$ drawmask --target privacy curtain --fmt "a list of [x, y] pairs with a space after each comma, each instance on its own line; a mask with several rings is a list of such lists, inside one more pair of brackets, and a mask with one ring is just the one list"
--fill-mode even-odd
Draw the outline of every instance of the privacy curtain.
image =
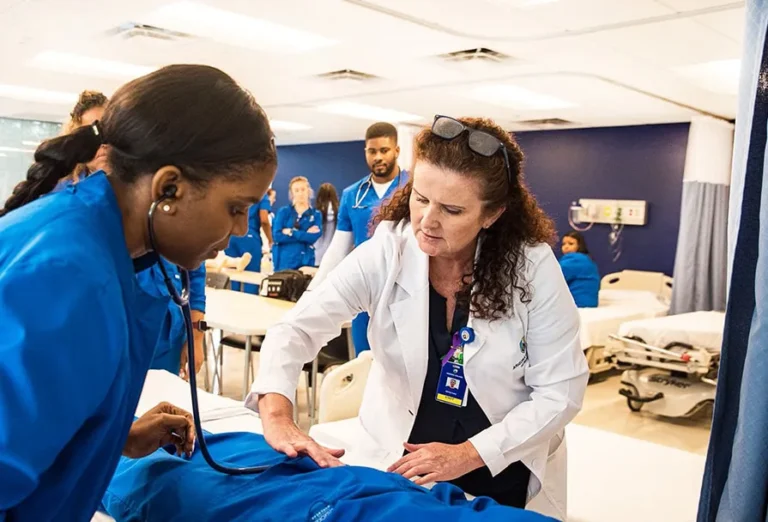
[[680, 225], [674, 271], [674, 283], [670, 313], [675, 314], [706, 310], [724, 311], [726, 302], [727, 248], [727, 221], [733, 145], [733, 124], [707, 117], [699, 117], [691, 122], [687, 147], [683, 186]]
[[768, 45], [766, 41], [766, 29], [768, 25], [768, 0], [748, 0], [747, 5], [747, 19], [736, 128], [729, 218], [728, 265], [729, 289], [725, 327], [712, 430], [699, 506], [698, 521], [739, 522], [766, 521], [768, 500], [768, 184], [765, 180], [766, 173], [766, 146], [768, 119]]

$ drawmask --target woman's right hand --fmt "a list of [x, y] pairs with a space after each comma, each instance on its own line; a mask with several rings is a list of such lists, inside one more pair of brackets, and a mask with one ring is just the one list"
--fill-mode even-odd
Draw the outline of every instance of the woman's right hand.
[[299, 428], [293, 421], [290, 401], [281, 395], [269, 394], [260, 398], [259, 407], [266, 442], [274, 449], [292, 458], [304, 455], [309, 456], [322, 468], [342, 466], [343, 464], [339, 459], [344, 455], [345, 449], [332, 449], [321, 446]]

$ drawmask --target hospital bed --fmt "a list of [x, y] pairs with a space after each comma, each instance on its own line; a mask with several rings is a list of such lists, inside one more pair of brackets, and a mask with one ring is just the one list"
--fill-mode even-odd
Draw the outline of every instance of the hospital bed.
[[607, 371], [613, 368], [611, 361], [606, 357], [605, 348], [609, 340], [609, 336], [617, 332], [621, 324], [630, 321], [665, 316], [668, 312], [671, 295], [672, 279], [661, 273], [634, 271], [626, 270], [622, 272], [607, 275], [602, 279], [597, 308], [580, 308], [581, 328], [581, 344], [587, 358], [591, 375]]
[[669, 417], [690, 417], [705, 406], [714, 402], [725, 317], [725, 313], [709, 311], [684, 314], [626, 322], [620, 326], [617, 334], [611, 336], [605, 352], [616, 368], [624, 370], [621, 379], [622, 386], [619, 393], [626, 398], [628, 406], [632, 411], [644, 410], [659, 415]]

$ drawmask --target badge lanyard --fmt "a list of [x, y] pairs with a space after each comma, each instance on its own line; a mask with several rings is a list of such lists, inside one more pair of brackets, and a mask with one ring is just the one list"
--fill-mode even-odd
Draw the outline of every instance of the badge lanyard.
[[441, 370], [437, 388], [436, 401], [458, 407], [466, 406], [468, 394], [468, 388], [464, 373], [464, 346], [474, 341], [474, 331], [468, 327], [462, 327], [452, 338], [451, 348], [441, 361]]

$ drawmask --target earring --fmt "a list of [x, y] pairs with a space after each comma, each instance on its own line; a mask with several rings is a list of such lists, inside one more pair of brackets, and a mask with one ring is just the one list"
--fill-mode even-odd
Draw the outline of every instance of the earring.
[[164, 212], [169, 212], [170, 210], [170, 205], [166, 204], [162, 207], [162, 208]]

